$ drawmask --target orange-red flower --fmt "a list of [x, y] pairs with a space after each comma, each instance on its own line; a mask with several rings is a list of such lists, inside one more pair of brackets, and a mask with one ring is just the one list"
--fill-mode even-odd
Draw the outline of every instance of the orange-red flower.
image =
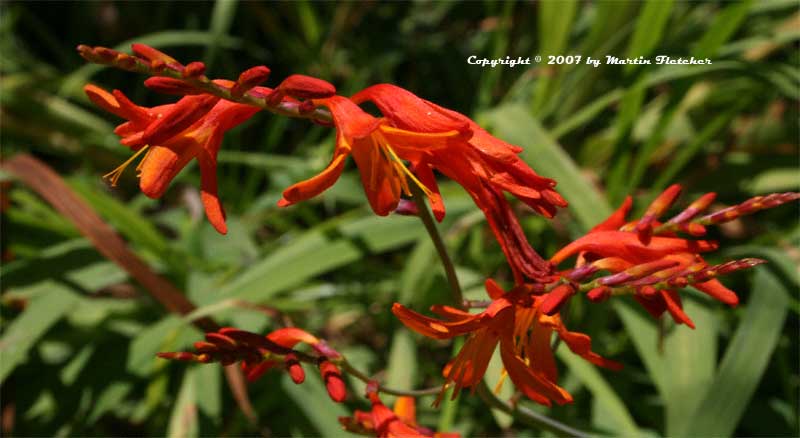
[[197, 158], [201, 173], [201, 197], [207, 217], [216, 230], [223, 234], [227, 231], [224, 211], [217, 194], [217, 155], [224, 133], [247, 120], [259, 110], [255, 107], [222, 100], [216, 97], [202, 94], [182, 97], [177, 103], [148, 108], [136, 105], [117, 89], [113, 94], [93, 85], [86, 85], [84, 90], [94, 104], [128, 121], [116, 127], [115, 133], [121, 137], [121, 142], [136, 152], [131, 158], [106, 176], [114, 186], [124, 169], [140, 154], [146, 153], [138, 167], [141, 191], [150, 198], [158, 198], [163, 195], [172, 179], [193, 159]]
[[368, 412], [356, 410], [352, 417], [340, 417], [339, 421], [345, 430], [355, 433], [382, 438], [409, 438], [414, 437], [457, 438], [461, 435], [455, 433], [444, 433], [436, 432], [418, 425], [416, 419], [416, 410], [414, 398], [406, 396], [398, 397], [392, 410], [385, 406], [379, 397], [373, 383], [367, 386], [367, 395], [372, 405], [372, 409]]
[[378, 119], [365, 112], [349, 99], [341, 96], [333, 96], [326, 99], [316, 99], [314, 103], [330, 108], [337, 131], [336, 147], [331, 163], [318, 175], [310, 179], [293, 185], [285, 190], [278, 205], [287, 206], [314, 197], [334, 184], [342, 173], [347, 156], [352, 155], [360, 171], [364, 189], [373, 211], [379, 215], [387, 215], [396, 208], [403, 192], [410, 196], [409, 180], [421, 187], [430, 199], [437, 217], [441, 218], [444, 212], [440, 207], [441, 202], [435, 186], [423, 176], [417, 177], [404, 163], [402, 157], [423, 153], [427, 150], [446, 149], [450, 139], [460, 136], [458, 131], [452, 130], [435, 134], [426, 134], [394, 128], [384, 119]]
[[[674, 185], [669, 188], [652, 203], [640, 220], [628, 222], [626, 218], [632, 206], [632, 200], [629, 196], [612, 215], [585, 235], [560, 250], [551, 258], [551, 262], [558, 264], [572, 256], [577, 256], [576, 269], [597, 268], [615, 273], [629, 272], [636, 267], [657, 267], [654, 278], [667, 280], [675, 276], [675, 280], [669, 283], [669, 287], [657, 288], [650, 282], [631, 283], [635, 289], [634, 298], [653, 316], [660, 317], [666, 310], [676, 322], [695, 328], [693, 322], [683, 311], [680, 297], [675, 290], [687, 285], [683, 276], [710, 267], [699, 254], [715, 250], [718, 246], [716, 242], [705, 240], [692, 240], [679, 237], [672, 231], [666, 231], [657, 220], [676, 199], [680, 191], [680, 186]], [[688, 221], [711, 204], [713, 196], [705, 195], [665, 225], [695, 234], [702, 234], [706, 231], [699, 224]], [[695, 288], [728, 305], [735, 306], [739, 303], [737, 295], [714, 278], [706, 281], [692, 283]], [[601, 300], [610, 295], [612, 289], [605, 285], [590, 293], [590, 299]], [[740, 268], [758, 264], [749, 262], [736, 266]], [[659, 269], [658, 264], [666, 264]]]
[[462, 335], [468, 335], [466, 342], [454, 360], [446, 366], [443, 373], [447, 382], [455, 385], [454, 397], [462, 387], [474, 387], [484, 375], [490, 359], [498, 343], [505, 370], [516, 387], [532, 400], [545, 405], [571, 403], [572, 396], [556, 384], [558, 376], [550, 341], [554, 331], [574, 353], [597, 365], [615, 369], [621, 367], [618, 363], [605, 359], [591, 351], [591, 339], [587, 335], [567, 330], [558, 314], [547, 316], [540, 309], [545, 296], [533, 295], [527, 286], [518, 286], [506, 293], [494, 281], [487, 280], [486, 289], [493, 301], [484, 312], [473, 314], [446, 306], [433, 306], [432, 311], [444, 319], [430, 318], [410, 310], [397, 303], [393, 306], [393, 313], [409, 328], [425, 336], [437, 339], [447, 339]]
[[[533, 250], [503, 194], [507, 190], [543, 216], [552, 217], [558, 207], [566, 206], [566, 201], [552, 188], [556, 185], [553, 180], [539, 176], [517, 156], [521, 149], [493, 137], [467, 117], [426, 101], [399, 87], [384, 84], [367, 88], [349, 99], [339, 96], [314, 100], [314, 104], [329, 107], [337, 130], [337, 142], [332, 161], [319, 175], [287, 188], [279, 205], [285, 206], [313, 197], [330, 187], [340, 176], [347, 156], [352, 154], [359, 168], [366, 194], [373, 209], [378, 215], [387, 215], [396, 208], [403, 192], [409, 195], [408, 180], [422, 188], [428, 197], [435, 216], [439, 221], [444, 217], [445, 211], [433, 171], [438, 170], [464, 187], [483, 211], [491, 228], [501, 245], [519, 282], [525, 277], [540, 279], [550, 274], [551, 266]], [[385, 117], [376, 118], [363, 111], [356, 103], [374, 101]]]

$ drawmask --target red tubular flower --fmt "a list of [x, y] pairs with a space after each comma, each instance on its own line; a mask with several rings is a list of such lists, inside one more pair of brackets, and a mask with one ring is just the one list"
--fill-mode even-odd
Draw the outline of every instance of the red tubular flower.
[[532, 294], [528, 287], [519, 286], [506, 293], [490, 279], [486, 283], [487, 291], [493, 301], [483, 313], [472, 314], [446, 306], [433, 306], [432, 311], [444, 319], [429, 318], [395, 303], [392, 312], [409, 328], [425, 336], [437, 339], [447, 339], [461, 335], [469, 336], [463, 347], [454, 360], [444, 368], [444, 376], [447, 382], [455, 385], [454, 397], [464, 387], [473, 387], [483, 376], [498, 342], [505, 369], [515, 386], [533, 401], [545, 405], [570, 403], [573, 397], [557, 384], [557, 372], [554, 358], [550, 345], [551, 334], [555, 331], [573, 352], [596, 365], [617, 369], [622, 365], [606, 359], [591, 351], [591, 339], [587, 335], [567, 330], [558, 314], [550, 316], [543, 313], [541, 308], [546, 296]]
[[633, 203], [629, 196], [617, 211], [587, 234], [561, 249], [550, 260], [556, 265], [570, 257], [577, 256], [576, 268], [562, 273], [575, 282], [600, 270], [609, 271], [615, 274], [594, 280], [587, 284], [593, 288], [588, 295], [593, 302], [607, 299], [615, 289], [632, 291], [636, 300], [650, 313], [657, 318], [667, 311], [677, 323], [682, 323], [694, 328], [693, 321], [683, 312], [680, 298], [676, 290], [690, 285], [731, 307], [738, 304], [738, 296], [715, 279], [717, 275], [754, 266], [764, 262], [756, 259], [744, 259], [710, 267], [699, 254], [717, 249], [716, 242], [678, 237], [675, 232], [682, 231], [694, 236], [705, 234], [705, 226], [724, 222], [765, 208], [769, 208], [800, 198], [798, 193], [786, 193], [757, 197], [721, 211], [697, 218], [711, 203], [715, 197], [713, 193], [704, 195], [679, 214], [662, 224], [658, 220], [676, 200], [681, 188], [676, 184], [667, 189], [651, 203], [641, 219], [630, 222], [626, 219]]
[[[337, 144], [333, 159], [327, 168], [317, 176], [287, 189], [279, 205], [286, 206], [315, 196], [331, 186], [341, 174], [346, 156], [352, 154], [359, 168], [364, 187], [373, 210], [380, 215], [386, 215], [395, 210], [403, 192], [410, 194], [407, 179], [420, 186], [428, 198], [435, 216], [440, 221], [446, 212], [432, 170], [438, 170], [464, 187], [486, 215], [489, 224], [504, 251], [519, 282], [526, 276], [535, 279], [546, 278], [551, 272], [551, 266], [537, 254], [529, 244], [503, 193], [509, 191], [543, 216], [552, 217], [558, 207], [566, 206], [566, 202], [553, 188], [556, 182], [538, 175], [517, 156], [521, 149], [493, 137], [467, 117], [426, 101], [399, 87], [384, 84], [367, 88], [349, 99], [339, 96], [313, 100], [315, 105], [327, 106], [331, 111], [337, 131]], [[373, 101], [385, 116], [377, 120], [355, 104]], [[410, 170], [403, 162], [411, 163]]]
[[[402, 192], [411, 195], [408, 184], [409, 180], [421, 187], [435, 206], [442, 204], [435, 186], [430, 187], [407, 168], [401, 157], [422, 153], [427, 149], [439, 149], [446, 148], [450, 139], [461, 135], [456, 131], [450, 131], [439, 134], [425, 134], [393, 128], [383, 119], [374, 118], [345, 97], [334, 96], [329, 98], [314, 100], [316, 104], [326, 106], [331, 110], [337, 130], [337, 141], [333, 159], [326, 169], [313, 178], [296, 184], [286, 189], [278, 205], [287, 206], [314, 197], [334, 184], [342, 173], [347, 156], [352, 155], [360, 171], [365, 193], [374, 212], [384, 217], [396, 209]], [[439, 217], [444, 211], [434, 207], [436, 213]]]
[[368, 412], [356, 410], [352, 417], [340, 417], [339, 421], [345, 430], [355, 433], [382, 438], [407, 438], [416, 437], [457, 438], [461, 435], [454, 433], [441, 433], [419, 426], [416, 421], [415, 399], [407, 396], [398, 397], [392, 410], [385, 406], [379, 397], [374, 385], [370, 384], [367, 388], [367, 395], [372, 405], [372, 409]]
[[224, 133], [247, 120], [259, 110], [255, 107], [220, 100], [214, 96], [204, 95], [185, 96], [176, 103], [149, 108], [136, 105], [116, 89], [112, 94], [96, 86], [88, 85], [83, 89], [91, 100], [100, 107], [128, 121], [118, 126], [114, 132], [122, 138], [120, 142], [137, 152], [131, 158], [106, 176], [114, 186], [125, 168], [142, 153], [147, 152], [138, 167], [141, 191], [150, 198], [160, 198], [174, 177], [195, 157], [199, 162], [201, 174], [201, 198], [209, 221], [219, 233], [225, 234], [227, 230], [224, 211], [217, 194], [216, 158]]

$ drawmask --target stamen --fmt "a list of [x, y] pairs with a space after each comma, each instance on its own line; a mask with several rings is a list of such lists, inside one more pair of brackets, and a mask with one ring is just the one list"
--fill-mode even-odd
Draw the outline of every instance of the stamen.
[[504, 367], [503, 369], [497, 383], [494, 388], [493, 393], [498, 396], [508, 375], [507, 371]]
[[389, 154], [389, 158], [393, 161], [394, 165], [397, 170], [407, 194], [411, 195], [410, 191], [403, 177], [404, 176], [408, 177], [424, 192], [426, 196], [431, 196], [433, 195], [432, 191], [425, 186], [405, 165], [402, 159], [398, 157], [383, 135], [377, 132], [372, 135], [375, 135], [379, 141], [380, 146]]
[[[116, 187], [118, 181], [124, 171], [135, 159], [149, 148], [149, 145], [145, 145], [127, 160], [119, 166], [107, 174], [103, 175], [103, 178], [110, 180], [111, 186]], [[137, 166], [137, 170], [139, 170], [139, 166]]]

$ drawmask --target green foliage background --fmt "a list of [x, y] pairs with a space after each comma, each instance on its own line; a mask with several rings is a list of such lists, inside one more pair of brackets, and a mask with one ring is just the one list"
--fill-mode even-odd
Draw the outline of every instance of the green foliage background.
[[[131, 169], [112, 190], [99, 177], [128, 157], [111, 130], [118, 121], [92, 107], [80, 89], [87, 82], [123, 90], [137, 103], [151, 105], [172, 100], [147, 91], [137, 75], [86, 65], [73, 49], [79, 43], [127, 49], [132, 41], [154, 45], [182, 60], [205, 60], [211, 77], [235, 78], [242, 69], [263, 63], [272, 69], [272, 86], [288, 74], [301, 73], [328, 79], [346, 96], [373, 83], [390, 82], [473, 117], [500, 138], [525, 147], [524, 158], [538, 172], [556, 178], [571, 207], [550, 223], [519, 208], [531, 243], [546, 256], [600, 220], [630, 192], [642, 207], [671, 182], [685, 184], [684, 204], [706, 190], [718, 192], [721, 204], [732, 204], [757, 194], [798, 189], [799, 14], [796, 2], [648, 2], [328, 2], [79, 2], [0, 3], [2, 157], [28, 151], [53, 166], [154, 268], [174, 282], [205, 313], [226, 324], [263, 333], [275, 325], [255, 304], [279, 309], [347, 354], [351, 361], [398, 388], [419, 388], [438, 384], [451, 347], [410, 334], [388, 311], [395, 300], [419, 310], [447, 298], [445, 278], [421, 224], [412, 217], [377, 218], [369, 212], [353, 166], [325, 196], [285, 210], [275, 206], [283, 188], [322, 169], [332, 153], [332, 130], [262, 113], [226, 136], [220, 159], [221, 197], [228, 213], [229, 236], [217, 236], [198, 208], [198, 169], [185, 169], [161, 201], [141, 196]], [[114, 264], [104, 259], [74, 227], [22, 184], [4, 184], [2, 290], [3, 331], [0, 348], [4, 432], [20, 436], [165, 435], [257, 435], [233, 402], [219, 367], [167, 363], [154, 357], [155, 352], [185, 348], [201, 334], [184, 320], [168, 314]], [[744, 303], [734, 310], [690, 292], [684, 302], [698, 329], [656, 323], [624, 299], [597, 306], [575, 299], [567, 312], [569, 328], [591, 334], [596, 351], [627, 365], [620, 373], [595, 369], [560, 348], [563, 385], [576, 397], [573, 405], [547, 409], [520, 402], [569, 425], [603, 435], [725, 436], [798, 434], [798, 208], [794, 205], [739, 220], [716, 233], [725, 248], [710, 260], [745, 256], [766, 257], [770, 264], [726, 279]], [[365, 404], [360, 383], [353, 382], [347, 407], [331, 403], [311, 369], [307, 383], [296, 387], [281, 373], [270, 373], [249, 388], [263, 432], [278, 436], [342, 436], [335, 418]], [[483, 298], [482, 281], [489, 276], [508, 282], [509, 272], [479, 213], [459, 187], [444, 183], [447, 218], [441, 226], [469, 297]], [[435, 411], [426, 397], [419, 407], [420, 423], [477, 436], [542, 434], [485, 407], [476, 396], [465, 395]], [[530, 57], [550, 54], [652, 58], [657, 55], [709, 57], [711, 66], [529, 66], [486, 68], [466, 64], [467, 57]], [[500, 370], [493, 366], [487, 378], [493, 384]]]

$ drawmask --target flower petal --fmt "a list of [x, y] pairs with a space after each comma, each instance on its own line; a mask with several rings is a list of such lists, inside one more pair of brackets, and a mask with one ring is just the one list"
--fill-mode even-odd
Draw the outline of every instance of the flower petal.
[[347, 152], [340, 148], [334, 155], [332, 160], [325, 169], [315, 176], [304, 181], [295, 184], [284, 190], [283, 197], [278, 203], [279, 207], [284, 207], [315, 197], [333, 185], [338, 179], [341, 176], [347, 156]]
[[372, 101], [378, 107], [382, 114], [390, 120], [398, 128], [418, 132], [444, 132], [453, 130], [466, 132], [469, 128], [468, 124], [464, 121], [436, 111], [424, 100], [404, 89], [391, 84], [378, 84], [369, 87], [352, 96], [352, 100], [359, 104], [366, 101]]
[[217, 176], [217, 170], [216, 159], [210, 155], [206, 150], [197, 156], [201, 173], [201, 198], [207, 218], [214, 228], [221, 234], [227, 234], [227, 227], [225, 221], [225, 214], [224, 209], [218, 197]]
[[459, 321], [443, 321], [428, 317], [413, 311], [396, 302], [392, 307], [392, 311], [401, 322], [409, 328], [424, 336], [436, 339], [447, 339], [480, 329], [484, 324], [482, 315], [473, 315], [469, 318], [465, 318]]

